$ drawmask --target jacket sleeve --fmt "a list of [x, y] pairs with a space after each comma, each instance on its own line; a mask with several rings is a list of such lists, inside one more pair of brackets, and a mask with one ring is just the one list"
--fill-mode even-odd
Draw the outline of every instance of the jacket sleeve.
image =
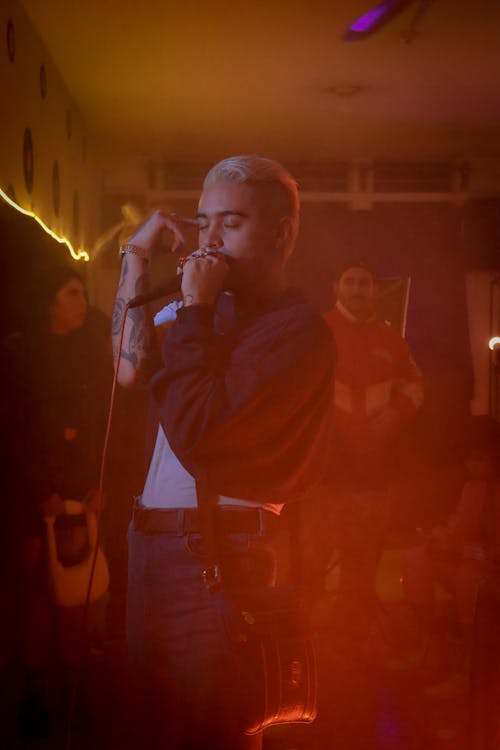
[[322, 320], [303, 305], [295, 313], [281, 311], [261, 316], [235, 339], [215, 334], [213, 330], [213, 312], [209, 307], [193, 306], [180, 310], [164, 345], [164, 366], [151, 385], [160, 410], [160, 420], [173, 451], [189, 472], [195, 476], [203, 472], [212, 488], [220, 494], [245, 499], [285, 501], [304, 493], [312, 481], [319, 480], [326, 438], [334, 356], [332, 336]]

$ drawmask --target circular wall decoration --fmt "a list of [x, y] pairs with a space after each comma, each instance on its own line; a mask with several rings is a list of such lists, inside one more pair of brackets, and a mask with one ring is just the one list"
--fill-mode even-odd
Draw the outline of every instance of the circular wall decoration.
[[72, 132], [72, 117], [71, 110], [67, 109], [69, 110], [66, 110], [66, 133], [69, 141], [70, 138], [71, 140]]
[[80, 229], [80, 220], [79, 199], [78, 192], [79, 191], [75, 190], [73, 198], [73, 227], [74, 235], [78, 240]]
[[29, 128], [26, 128], [24, 133], [23, 146], [23, 165], [25, 184], [27, 191], [31, 194], [33, 188], [34, 172], [34, 157], [33, 142], [31, 132]]
[[53, 209], [56, 216], [59, 216], [60, 206], [60, 178], [58, 162], [57, 160], [54, 160], [52, 174], [52, 193]]
[[39, 80], [41, 99], [45, 100], [47, 96], [47, 78], [46, 69], [44, 63], [40, 67], [39, 76]]
[[9, 19], [7, 25], [6, 36], [8, 59], [9, 57], [10, 62], [14, 62], [16, 49], [15, 34], [15, 28], [13, 23], [11, 19]]

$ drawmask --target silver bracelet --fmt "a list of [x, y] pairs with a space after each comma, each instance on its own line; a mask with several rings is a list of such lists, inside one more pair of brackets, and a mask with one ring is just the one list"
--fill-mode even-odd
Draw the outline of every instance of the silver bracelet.
[[127, 243], [121, 247], [119, 251], [119, 256], [122, 256], [128, 253], [136, 255], [142, 259], [149, 262], [150, 258], [148, 252], [144, 249], [138, 246], [131, 243]]

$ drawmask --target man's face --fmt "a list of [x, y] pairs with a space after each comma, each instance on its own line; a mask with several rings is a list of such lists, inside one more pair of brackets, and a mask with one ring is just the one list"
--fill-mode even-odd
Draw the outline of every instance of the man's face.
[[363, 319], [372, 315], [374, 311], [375, 300], [377, 293], [377, 287], [371, 274], [368, 270], [357, 267], [353, 267], [346, 270], [335, 285], [335, 292], [338, 300], [353, 316]]
[[228, 180], [220, 180], [205, 187], [199, 201], [198, 211], [199, 227], [199, 247], [220, 248], [232, 261], [228, 287], [232, 290], [258, 288], [275, 278], [285, 263], [280, 241], [280, 218], [270, 211], [263, 191], [251, 185], [238, 183]]

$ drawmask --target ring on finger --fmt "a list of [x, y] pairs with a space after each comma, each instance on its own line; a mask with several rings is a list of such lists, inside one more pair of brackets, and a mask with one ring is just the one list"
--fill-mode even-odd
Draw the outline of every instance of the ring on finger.
[[187, 256], [182, 256], [178, 258], [178, 267], [182, 268], [189, 260], [195, 259], [201, 257], [203, 257], [207, 254], [202, 252], [201, 250], [197, 250]]

